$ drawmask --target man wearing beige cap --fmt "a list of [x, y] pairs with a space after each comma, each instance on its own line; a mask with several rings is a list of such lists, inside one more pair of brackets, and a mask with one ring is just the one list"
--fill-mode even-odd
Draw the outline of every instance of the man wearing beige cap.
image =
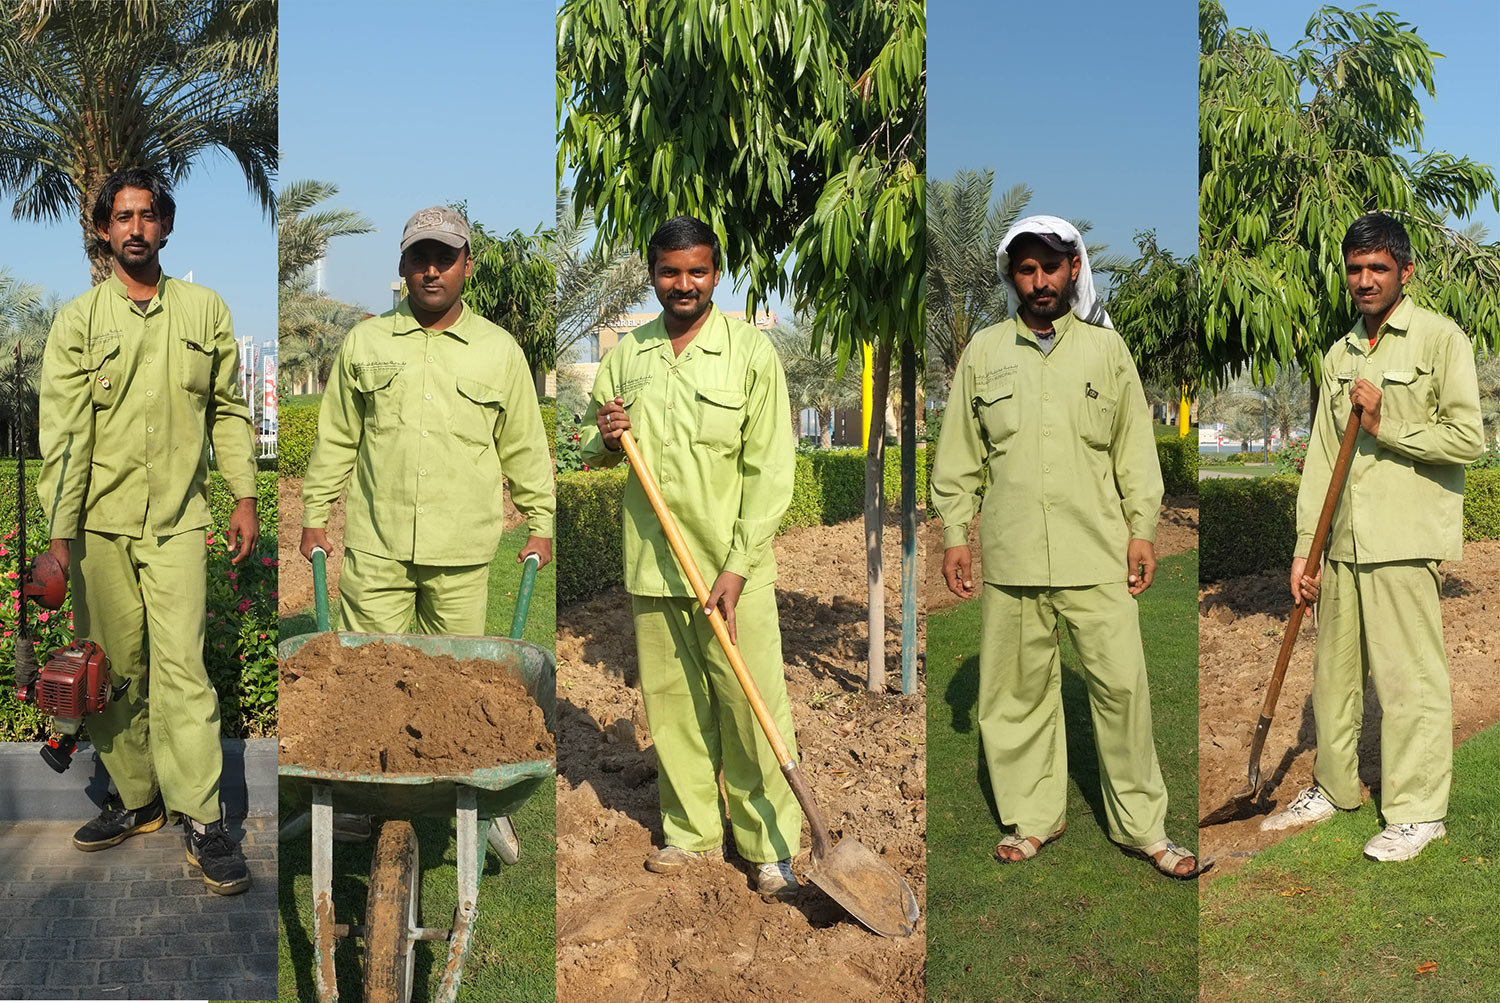
[[468, 225], [458, 211], [436, 206], [414, 214], [404, 227], [399, 268], [409, 293], [395, 309], [354, 326], [339, 349], [322, 399], [317, 435], [304, 480], [301, 552], [310, 558], [314, 547], [328, 548], [326, 529], [331, 506], [348, 486], [343, 568], [340, 578], [341, 630], [378, 633], [481, 634], [484, 629], [489, 565], [503, 532], [502, 475], [510, 482], [513, 502], [527, 518], [531, 535], [516, 560], [536, 554], [544, 566], [551, 560], [554, 508], [551, 462], [530, 371], [522, 350], [509, 333], [469, 310], [461, 300], [465, 280], [472, 275]]

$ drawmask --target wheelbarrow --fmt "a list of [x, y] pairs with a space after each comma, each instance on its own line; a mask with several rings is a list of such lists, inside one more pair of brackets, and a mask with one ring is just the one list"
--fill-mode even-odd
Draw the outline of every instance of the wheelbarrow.
[[[506, 864], [517, 861], [520, 847], [508, 818], [557, 770], [553, 761], [537, 760], [479, 768], [463, 775], [362, 774], [283, 764], [278, 769], [281, 802], [294, 808], [310, 805], [311, 861], [314, 913], [315, 984], [320, 1002], [335, 1003], [339, 999], [333, 953], [337, 937], [358, 937], [364, 941], [363, 987], [366, 1003], [409, 1003], [418, 940], [447, 941], [448, 949], [435, 999], [443, 1003], [455, 1000], [478, 916], [478, 888], [483, 866], [481, 846], [489, 844]], [[525, 563], [509, 638], [339, 632], [339, 643], [346, 648], [379, 641], [402, 645], [428, 653], [492, 661], [521, 680], [543, 711], [546, 727], [555, 732], [555, 655], [521, 639], [539, 559], [531, 555]], [[337, 922], [331, 893], [334, 803], [341, 811], [382, 817], [371, 866], [364, 926]], [[458, 904], [450, 927], [420, 925], [417, 837], [409, 818], [456, 813]], [[320, 632], [330, 630], [326, 578], [326, 556], [320, 547], [313, 554], [316, 618]], [[303, 634], [279, 642], [279, 657], [287, 659], [317, 634]], [[281, 828], [282, 840], [300, 835], [309, 822], [305, 812]]]

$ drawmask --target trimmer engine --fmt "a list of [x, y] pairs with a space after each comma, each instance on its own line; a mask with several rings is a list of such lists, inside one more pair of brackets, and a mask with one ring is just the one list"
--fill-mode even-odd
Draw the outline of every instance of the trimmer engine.
[[109, 662], [101, 647], [95, 641], [77, 641], [50, 654], [41, 670], [34, 692], [38, 708], [54, 718], [54, 726], [59, 734], [50, 739], [40, 753], [51, 768], [60, 773], [69, 768], [77, 740], [76, 736], [84, 715], [98, 713], [106, 708], [111, 698]]

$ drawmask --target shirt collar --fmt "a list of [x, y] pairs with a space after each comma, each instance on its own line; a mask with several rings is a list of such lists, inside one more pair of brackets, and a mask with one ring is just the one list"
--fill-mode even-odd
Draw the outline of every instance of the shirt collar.
[[[1376, 340], [1378, 344], [1383, 334], [1388, 331], [1404, 334], [1408, 331], [1415, 311], [1415, 305], [1410, 296], [1404, 294], [1392, 313], [1377, 332]], [[1355, 320], [1353, 327], [1346, 335], [1346, 340], [1350, 346], [1365, 354], [1372, 350], [1362, 316]]]
[[[110, 273], [104, 284], [107, 290], [114, 295], [133, 303], [123, 282], [112, 267]], [[157, 291], [154, 298], [159, 304], [163, 299], [168, 285], [171, 280], [164, 270], [159, 277], [157, 285]]]
[[[392, 333], [397, 336], [426, 330], [416, 319], [412, 313], [409, 304], [409, 298], [403, 298], [397, 306], [394, 314]], [[464, 303], [458, 318], [447, 329], [437, 333], [450, 335], [467, 344], [474, 335], [474, 326], [477, 322], [477, 315]]]
[[[728, 343], [728, 319], [714, 304], [710, 303], [708, 316], [688, 347], [712, 354], [722, 354]], [[646, 352], [659, 351], [670, 351], [671, 338], [666, 331], [662, 313], [651, 324], [659, 330], [648, 331], [642, 327], [643, 335], [648, 339], [642, 350]]]
[[[1054, 349], [1062, 341], [1064, 336], [1078, 321], [1075, 314], [1070, 310], [1053, 322], [1054, 336], [1052, 340]], [[1035, 334], [1017, 313], [1014, 317], [1018, 338], [1035, 345], [1040, 349], [1040, 345]]]

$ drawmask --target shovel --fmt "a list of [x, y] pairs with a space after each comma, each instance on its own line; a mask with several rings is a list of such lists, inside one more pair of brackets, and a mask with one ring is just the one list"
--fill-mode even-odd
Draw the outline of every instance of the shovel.
[[[807, 877], [867, 928], [885, 937], [908, 936], [914, 932], [919, 912], [913, 891], [893, 868], [853, 838], [844, 838], [835, 848], [811, 792], [782, 739], [734, 643], [730, 639], [726, 623], [716, 607], [708, 614], [715, 634], [724, 651], [787, 780], [808, 821], [812, 836], [812, 868]], [[621, 432], [621, 445], [663, 528], [671, 548], [690, 583], [700, 604], [706, 604], [710, 593], [629, 429]]]
[[[1247, 786], [1223, 805], [1201, 818], [1198, 824], [1201, 828], [1233, 821], [1269, 810], [1270, 804], [1256, 804], [1261, 791], [1260, 759], [1284, 678], [1307, 606], [1305, 602], [1299, 600], [1293, 607], [1254, 735], [1250, 752]], [[1316, 572], [1319, 567], [1332, 519], [1350, 464], [1359, 426], [1360, 409], [1352, 407], [1307, 559], [1306, 567]]]

